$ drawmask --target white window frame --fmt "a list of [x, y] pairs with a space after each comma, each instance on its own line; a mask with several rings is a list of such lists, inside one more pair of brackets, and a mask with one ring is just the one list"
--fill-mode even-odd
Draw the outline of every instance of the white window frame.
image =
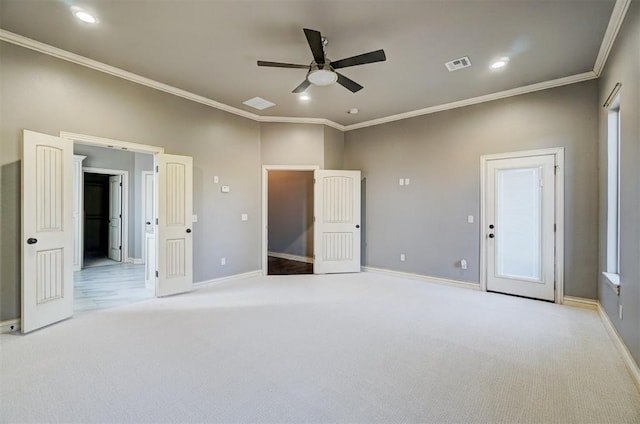
[[620, 289], [620, 172], [620, 148], [621, 144], [620, 129], [621, 118], [619, 84], [615, 87], [604, 106], [607, 110], [607, 170], [606, 185], [607, 189], [606, 202], [606, 248], [605, 269], [603, 273], [604, 279], [613, 290], [619, 295]]

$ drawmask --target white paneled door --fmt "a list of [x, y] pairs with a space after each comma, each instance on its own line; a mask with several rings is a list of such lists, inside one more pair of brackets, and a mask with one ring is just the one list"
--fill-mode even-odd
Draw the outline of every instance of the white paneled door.
[[74, 240], [73, 217], [73, 143], [69, 140], [25, 130], [23, 134], [22, 178], [22, 233], [21, 237], [22, 257], [22, 297], [21, 332], [26, 333], [67, 318], [73, 315], [73, 252]]
[[314, 208], [315, 219], [314, 230], [314, 274], [360, 272], [361, 260], [360, 256], [361, 182], [361, 176], [360, 171], [315, 170], [315, 179]]
[[192, 157], [163, 154], [158, 154], [158, 232], [157, 236], [158, 246], [158, 275], [156, 292], [157, 296], [166, 296], [191, 291], [193, 280], [192, 264], [193, 260], [192, 235]]
[[109, 177], [109, 251], [109, 258], [119, 262], [123, 260], [122, 255], [122, 175], [114, 175]]
[[553, 301], [555, 294], [555, 228], [555, 155], [547, 155], [491, 160], [487, 164], [486, 190], [487, 284], [487, 290]]

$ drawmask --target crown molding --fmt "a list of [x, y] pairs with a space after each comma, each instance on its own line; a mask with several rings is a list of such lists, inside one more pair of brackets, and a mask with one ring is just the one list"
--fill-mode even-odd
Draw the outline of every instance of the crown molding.
[[333, 121], [323, 118], [312, 118], [292, 117], [270, 116], [258, 116], [257, 120], [260, 122], [271, 123], [293, 123], [314, 124], [325, 125], [336, 129], [341, 131], [345, 131], [346, 127]]
[[594, 72], [599, 77], [603, 70], [618, 33], [622, 25], [623, 21], [632, 0], [616, 0], [601, 46], [594, 65]]
[[448, 110], [477, 104], [505, 98], [547, 89], [576, 83], [597, 78], [597, 75], [592, 71], [566, 77], [525, 86], [490, 94], [426, 108], [412, 111], [346, 126], [344, 130], [348, 131], [377, 125], [405, 119], [419, 116]]
[[630, 4], [632, 0], [616, 0], [593, 70], [579, 74], [485, 95], [375, 119], [345, 126], [324, 118], [283, 117], [279, 116], [262, 116], [147, 78], [95, 60], [4, 30], [0, 29], [0, 41], [4, 41], [102, 72], [167, 93], [259, 122], [272, 123], [295, 123], [325, 125], [344, 132], [453, 109], [482, 103], [533, 92], [594, 79], [599, 77], [604, 67]]

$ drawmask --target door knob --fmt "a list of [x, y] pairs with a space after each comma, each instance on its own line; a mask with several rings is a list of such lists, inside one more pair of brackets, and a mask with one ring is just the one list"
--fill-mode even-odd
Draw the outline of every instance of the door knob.
[[151, 222], [147, 221], [146, 224], [147, 225], [151, 225]]
[[193, 231], [189, 228], [187, 228], [186, 231], [187, 233], [191, 233]]
[[33, 244], [37, 243], [38, 240], [35, 238], [28, 238], [27, 241], [28, 244]]
[[356, 225], [356, 228], [360, 228], [360, 225]]
[[493, 238], [496, 236], [492, 233], [490, 233], [489, 236], [489, 238]]
[[490, 224], [489, 227], [490, 229], [494, 229], [495, 228], [493, 224]]

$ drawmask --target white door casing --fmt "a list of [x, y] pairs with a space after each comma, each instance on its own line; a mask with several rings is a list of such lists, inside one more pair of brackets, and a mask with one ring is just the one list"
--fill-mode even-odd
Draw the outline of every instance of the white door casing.
[[192, 157], [163, 154], [158, 154], [158, 222], [156, 239], [158, 244], [158, 274], [156, 292], [156, 296], [165, 296], [190, 291], [192, 287], [193, 279], [192, 265], [193, 261], [192, 232]]
[[148, 289], [155, 289], [155, 273], [156, 269], [155, 230], [155, 195], [154, 188], [155, 172], [142, 172], [143, 188], [143, 212], [142, 216], [143, 220], [143, 237], [144, 247], [143, 258], [145, 265], [145, 287]]
[[122, 176], [120, 175], [109, 176], [109, 254], [109, 258], [116, 261], [122, 261]]
[[73, 217], [73, 145], [71, 141], [48, 135], [24, 130], [23, 135], [22, 179], [22, 295], [21, 332], [26, 333], [67, 318], [73, 315], [73, 252], [74, 240]]
[[361, 267], [360, 248], [361, 172], [359, 171], [315, 170], [314, 209], [315, 220], [314, 227], [314, 274], [360, 272]]
[[78, 155], [73, 155], [73, 191], [74, 195], [73, 206], [74, 249], [73, 271], [79, 271], [82, 269], [83, 259], [83, 225], [84, 217], [83, 194], [84, 181], [83, 180], [84, 175], [82, 169], [82, 163], [86, 156]]
[[556, 157], [552, 154], [543, 155], [488, 160], [486, 170], [486, 223], [485, 234], [487, 246], [486, 257], [486, 286], [487, 290], [553, 301], [555, 297], [555, 194], [555, 172]]

